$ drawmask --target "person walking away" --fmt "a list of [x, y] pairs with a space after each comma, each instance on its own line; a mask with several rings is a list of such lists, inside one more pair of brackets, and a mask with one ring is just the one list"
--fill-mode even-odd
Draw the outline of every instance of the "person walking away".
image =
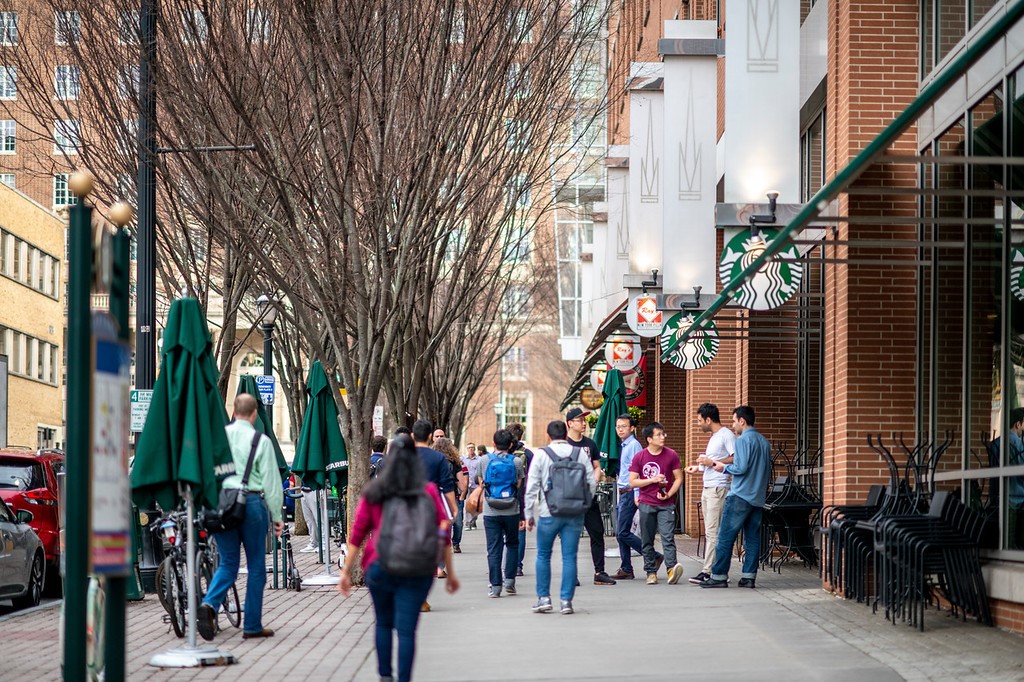
[[744, 554], [741, 580], [737, 583], [739, 587], [755, 588], [757, 570], [760, 559], [760, 529], [767, 489], [771, 474], [771, 446], [767, 439], [754, 428], [755, 416], [753, 408], [743, 405], [734, 409], [732, 427], [737, 436], [734, 460], [732, 464], [712, 463], [716, 471], [728, 473], [732, 476], [732, 483], [724, 503], [711, 578], [700, 584], [702, 588], [728, 588], [728, 575], [733, 547], [738, 534], [742, 529], [744, 536]]
[[704, 562], [701, 572], [688, 581], [698, 585], [710, 578], [716, 554], [716, 548], [724, 502], [730, 486], [731, 478], [728, 474], [714, 470], [714, 462], [718, 461], [730, 465], [734, 460], [736, 436], [730, 429], [722, 426], [718, 407], [711, 403], [704, 403], [697, 408], [696, 423], [703, 432], [711, 434], [704, 454], [698, 457], [697, 464], [688, 466], [685, 471], [692, 475], [702, 475], [703, 482], [701, 501], [706, 542]]
[[245, 552], [248, 572], [244, 608], [243, 639], [273, 637], [274, 631], [262, 625], [263, 592], [266, 581], [265, 546], [268, 526], [272, 520], [275, 535], [279, 537], [283, 529], [283, 497], [282, 482], [270, 439], [258, 433], [254, 426], [257, 416], [257, 401], [250, 394], [239, 394], [234, 400], [234, 421], [225, 427], [236, 472], [223, 481], [223, 488], [240, 489], [250, 456], [253, 460], [246, 488], [253, 493], [246, 496], [245, 519], [240, 527], [215, 534], [219, 557], [219, 565], [198, 610], [197, 629], [207, 642], [213, 639], [216, 629], [217, 612], [224, 603], [228, 590], [238, 577], [241, 547]]
[[453, 553], [461, 553], [460, 543], [462, 538], [463, 528], [464, 501], [467, 490], [467, 477], [466, 468], [463, 464], [454, 443], [446, 437], [439, 437], [434, 442], [434, 448], [446, 457], [456, 482], [456, 496], [457, 510], [453, 520], [452, 531], [452, 539]]
[[637, 511], [634, 491], [630, 484], [630, 465], [634, 457], [643, 449], [634, 434], [636, 423], [632, 416], [627, 413], [616, 418], [616, 432], [621, 442], [619, 465], [619, 472], [616, 483], [618, 497], [616, 519], [616, 537], [620, 554], [620, 569], [612, 578], [616, 580], [634, 580], [634, 573], [632, 565], [632, 552], [642, 555], [642, 540], [630, 530]]
[[[449, 462], [444, 455], [431, 447], [434, 430], [433, 424], [429, 420], [419, 419], [414, 422], [412, 429], [412, 435], [419, 455], [424, 468], [424, 473], [427, 481], [435, 484], [445, 500], [449, 511], [448, 518], [452, 520], [457, 512], [457, 504], [455, 494], [456, 485]], [[436, 574], [439, 579], [445, 577], [446, 561], [441, 561], [438, 565]], [[429, 603], [424, 602], [423, 611], [430, 611]]]
[[562, 559], [562, 572], [560, 594], [560, 612], [565, 615], [574, 613], [573, 600], [577, 579], [577, 552], [585, 514], [596, 491], [596, 480], [592, 473], [589, 455], [580, 448], [569, 444], [566, 439], [567, 427], [564, 421], [552, 421], [546, 426], [550, 442], [533, 461], [527, 479], [525, 516], [528, 530], [537, 529], [536, 585], [537, 601], [532, 610], [536, 613], [550, 612], [553, 607], [550, 595], [551, 569], [551, 556], [555, 538], [559, 537]]
[[[674, 537], [676, 495], [682, 483], [682, 468], [678, 452], [664, 446], [667, 438], [663, 425], [653, 421], [644, 427], [643, 434], [648, 445], [634, 457], [630, 465], [630, 486], [639, 490], [639, 503], [642, 549], [647, 585], [658, 584], [657, 572], [660, 564], [654, 546], [655, 533], [661, 537], [664, 562], [667, 566], [668, 584], [677, 584], [683, 573], [682, 565], [678, 564]], [[666, 472], [671, 472], [671, 479]]]
[[384, 455], [388, 445], [387, 439], [382, 436], [374, 436], [371, 441], [370, 469], [369, 478], [376, 478], [383, 465]]
[[[486, 536], [489, 577], [489, 598], [501, 597], [502, 587], [510, 595], [516, 594], [516, 569], [518, 565], [519, 529], [525, 527], [523, 511], [520, 502], [525, 472], [523, 465], [511, 452], [516, 442], [512, 434], [507, 430], [502, 429], [495, 432], [493, 440], [495, 450], [482, 458], [479, 466], [478, 485], [483, 485], [483, 517]], [[502, 562], [503, 550], [505, 562], [503, 580], [502, 571]]]
[[[477, 452], [475, 443], [467, 443], [466, 454], [461, 458], [466, 471], [468, 486], [465, 498], [471, 495], [477, 486], [478, 472], [478, 468], [480, 457]], [[464, 528], [468, 530], [476, 528], [475, 520], [477, 515], [473, 514], [464, 520]]]
[[[514, 422], [507, 425], [506, 429], [511, 433], [516, 443], [514, 447], [514, 455], [523, 464], [524, 472], [528, 473], [534, 454], [525, 444], [522, 440], [525, 430], [521, 423]], [[518, 562], [516, 577], [524, 576], [524, 560], [527, 543], [526, 542], [527, 533], [524, 522], [519, 532], [519, 539]], [[525, 484], [520, 491], [520, 506], [525, 508]]]
[[412, 440], [405, 434], [394, 439], [379, 476], [367, 484], [357, 505], [345, 562], [337, 589], [347, 598], [353, 591], [352, 570], [361, 553], [361, 566], [375, 611], [375, 640], [380, 680], [393, 680], [393, 640], [396, 632], [398, 641], [397, 664], [397, 682], [411, 681], [415, 652], [415, 640], [421, 605], [425, 602], [432, 585], [440, 547], [449, 566], [445, 589], [450, 593], [456, 592], [460, 585], [451, 562], [448, 513], [436, 485], [425, 481], [421, 459]]
[[[614, 585], [615, 581], [605, 571], [605, 554], [604, 525], [598, 500], [594, 497], [590, 508], [586, 512], [584, 523], [590, 542], [590, 547], [594, 570], [594, 585]], [[570, 445], [583, 448], [590, 457], [595, 483], [600, 482], [603, 476], [600, 464], [600, 449], [596, 442], [585, 435], [588, 425], [585, 417], [590, 413], [578, 408], [571, 408], [566, 415], [567, 441]]]

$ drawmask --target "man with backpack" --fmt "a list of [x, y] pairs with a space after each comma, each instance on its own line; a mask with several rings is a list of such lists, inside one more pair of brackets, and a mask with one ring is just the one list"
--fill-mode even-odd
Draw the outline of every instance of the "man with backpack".
[[[482, 515], [486, 534], [489, 575], [489, 598], [501, 597], [502, 587], [510, 595], [516, 594], [515, 580], [518, 563], [519, 529], [524, 526], [520, 495], [525, 474], [523, 464], [511, 453], [516, 441], [508, 430], [501, 429], [495, 432], [493, 439], [495, 451], [484, 456], [479, 463], [478, 484], [484, 486]], [[503, 549], [505, 553], [504, 580], [502, 574], [502, 559]]]
[[537, 529], [536, 587], [538, 600], [532, 609], [535, 613], [545, 613], [553, 610], [550, 594], [552, 548], [556, 537], [561, 540], [562, 570], [560, 596], [560, 609], [562, 614], [572, 614], [577, 574], [577, 554], [584, 516], [596, 492], [596, 480], [591, 467], [589, 455], [581, 448], [570, 445], [566, 440], [567, 428], [565, 421], [553, 421], [548, 424], [547, 431], [550, 443], [536, 454], [528, 475], [525, 499], [525, 513], [528, 530]]
[[369, 476], [371, 479], [377, 477], [382, 466], [383, 466], [384, 454], [388, 444], [387, 439], [382, 436], [374, 436], [371, 441], [370, 472]]

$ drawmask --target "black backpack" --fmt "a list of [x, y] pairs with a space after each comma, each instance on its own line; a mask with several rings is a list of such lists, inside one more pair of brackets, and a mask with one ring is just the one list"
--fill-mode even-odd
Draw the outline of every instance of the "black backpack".
[[548, 480], [544, 486], [545, 498], [552, 517], [570, 517], [581, 516], [590, 508], [592, 500], [586, 476], [594, 476], [593, 470], [578, 461], [579, 447], [574, 447], [570, 456], [560, 457], [547, 447], [541, 448], [551, 460]]
[[391, 497], [384, 501], [381, 523], [376, 542], [377, 555], [383, 569], [393, 575], [409, 577], [434, 575], [441, 556], [443, 546], [437, 519], [437, 510], [434, 500], [423, 490], [415, 493]]

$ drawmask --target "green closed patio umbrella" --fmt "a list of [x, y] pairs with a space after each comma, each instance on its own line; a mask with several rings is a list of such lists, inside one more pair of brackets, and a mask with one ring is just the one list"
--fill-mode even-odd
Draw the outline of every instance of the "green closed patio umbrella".
[[[194, 525], [195, 504], [211, 508], [217, 507], [220, 485], [224, 478], [236, 471], [225, 430], [227, 416], [222, 398], [217, 389], [218, 373], [212, 357], [212, 344], [205, 317], [196, 298], [185, 298], [172, 302], [164, 335], [160, 369], [143, 431], [139, 437], [130, 479], [134, 502], [142, 509], [152, 509], [156, 503], [165, 511], [172, 511], [184, 499], [186, 506], [186, 575], [196, 576], [196, 535]], [[160, 667], [186, 667], [235, 662], [234, 657], [209, 646], [196, 647], [196, 619], [197, 597], [195, 580], [188, 580], [187, 644], [153, 657], [149, 664]]]
[[[348, 461], [347, 452], [338, 421], [338, 409], [325, 371], [319, 361], [315, 361], [309, 372], [306, 388], [308, 401], [296, 448], [296, 452], [292, 468], [293, 472], [302, 478], [304, 485], [319, 491], [326, 488], [328, 482], [340, 489], [347, 483], [347, 471]], [[320, 560], [324, 560], [324, 535], [323, 514], [318, 503], [318, 517]], [[330, 573], [329, 542], [328, 546], [327, 565], [327, 574], [320, 583], [316, 577], [308, 580], [306, 584], [330, 584], [337, 581]]]
[[615, 424], [618, 416], [627, 412], [627, 408], [625, 396], [625, 386], [621, 371], [612, 368], [606, 374], [603, 390], [604, 399], [594, 433], [594, 439], [600, 450], [602, 467], [608, 476], [618, 476], [621, 442], [615, 430]]
[[283, 480], [287, 478], [289, 468], [283, 454], [282, 449], [271, 427], [266, 408], [263, 403], [257, 386], [255, 375], [242, 375], [240, 379], [236, 395], [247, 394], [254, 396], [257, 401], [257, 417], [255, 425], [255, 429], [269, 438], [273, 446], [278, 467]]

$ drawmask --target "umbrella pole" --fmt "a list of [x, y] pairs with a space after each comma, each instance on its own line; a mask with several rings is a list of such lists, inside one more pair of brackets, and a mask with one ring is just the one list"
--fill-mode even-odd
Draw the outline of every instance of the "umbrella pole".
[[187, 634], [186, 645], [155, 655], [150, 659], [149, 664], [156, 667], [182, 668], [232, 664], [238, 661], [231, 653], [219, 651], [216, 647], [210, 645], [196, 646], [196, 625], [198, 580], [196, 574], [196, 548], [194, 518], [194, 505], [191, 486], [183, 485], [186, 504], [186, 529], [187, 535], [186, 548], [187, 594]]
[[324, 514], [321, 513], [322, 503], [324, 500], [324, 495], [321, 489], [316, 491], [317, 513], [318, 543], [318, 563], [324, 563], [324, 529], [323, 524]]
[[323, 562], [324, 552], [324, 546], [327, 545], [327, 558], [326, 573], [303, 579], [303, 585], [312, 587], [337, 585], [339, 580], [338, 576], [332, 575], [330, 567], [329, 532], [329, 528], [325, 530], [323, 520], [327, 519], [326, 510], [326, 491], [318, 491], [317, 510], [319, 533], [319, 542], [321, 563]]

